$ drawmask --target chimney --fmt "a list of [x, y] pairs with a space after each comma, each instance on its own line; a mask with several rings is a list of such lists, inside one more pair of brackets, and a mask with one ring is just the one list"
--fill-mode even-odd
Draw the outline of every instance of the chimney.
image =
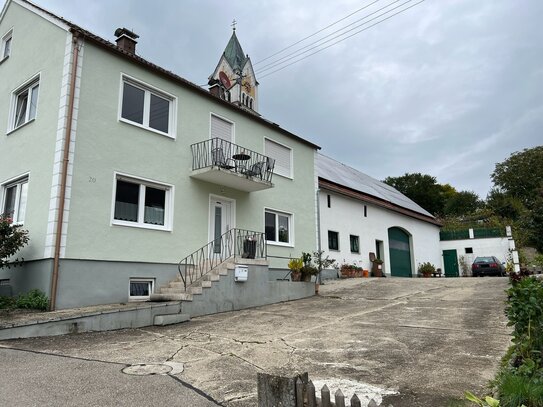
[[125, 28], [117, 28], [114, 34], [117, 37], [116, 42], [118, 47], [127, 52], [131, 54], [135, 54], [135, 50], [137, 42], [136, 39], [140, 37], [133, 32]]

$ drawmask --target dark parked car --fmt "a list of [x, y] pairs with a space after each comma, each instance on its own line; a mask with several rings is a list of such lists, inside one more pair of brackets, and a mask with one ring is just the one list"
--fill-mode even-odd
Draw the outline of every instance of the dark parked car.
[[475, 277], [487, 275], [505, 276], [506, 274], [504, 265], [494, 256], [487, 257], [476, 257], [472, 265], [472, 275]]

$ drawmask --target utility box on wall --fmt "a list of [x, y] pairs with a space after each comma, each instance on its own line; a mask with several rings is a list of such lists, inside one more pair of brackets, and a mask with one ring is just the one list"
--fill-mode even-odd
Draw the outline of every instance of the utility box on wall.
[[248, 266], [244, 265], [236, 265], [235, 268], [234, 280], [237, 282], [242, 282], [247, 281], [248, 275]]

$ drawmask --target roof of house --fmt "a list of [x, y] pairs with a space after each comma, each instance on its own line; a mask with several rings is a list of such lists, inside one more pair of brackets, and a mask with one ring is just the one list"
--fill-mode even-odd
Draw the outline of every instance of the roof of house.
[[248, 57], [245, 55], [241, 46], [234, 31], [224, 51], [224, 55], [226, 59], [234, 71], [237, 69], [241, 70], [244, 66]]
[[[316, 149], [321, 149], [318, 145], [313, 143], [282, 128], [277, 124], [238, 106], [210, 93], [209, 91], [168, 70], [157, 65], [137, 55], [129, 53], [116, 45], [97, 35], [43, 8], [28, 0], [19, 0], [37, 9], [64, 24], [69, 28], [71, 32], [109, 51], [114, 53], [157, 73], [164, 76], [182, 86], [188, 89], [227, 107], [248, 118], [256, 121], [285, 135]], [[242, 53], [241, 45], [238, 50]], [[235, 37], [235, 42], [239, 43]]]
[[394, 188], [359, 171], [322, 154], [317, 154], [317, 168], [319, 180], [319, 184], [323, 187], [334, 190], [339, 193], [343, 193], [352, 197], [368, 201], [395, 211], [438, 225], [440, 224], [433, 215]]

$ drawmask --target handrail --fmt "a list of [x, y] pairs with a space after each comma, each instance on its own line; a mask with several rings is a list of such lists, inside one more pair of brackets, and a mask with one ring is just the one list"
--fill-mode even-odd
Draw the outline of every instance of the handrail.
[[189, 255], [180, 261], [178, 265], [178, 269], [185, 288], [201, 280], [205, 275], [209, 274], [212, 270], [232, 257], [239, 257], [253, 259], [267, 258], [267, 247], [264, 233], [241, 229], [233, 228], [214, 240]]
[[193, 160], [192, 167], [192, 171], [214, 166], [221, 169], [244, 175], [248, 178], [260, 180], [271, 183], [275, 164], [275, 160], [272, 158], [240, 146], [220, 138], [213, 138], [208, 140], [193, 144], [191, 146]]

